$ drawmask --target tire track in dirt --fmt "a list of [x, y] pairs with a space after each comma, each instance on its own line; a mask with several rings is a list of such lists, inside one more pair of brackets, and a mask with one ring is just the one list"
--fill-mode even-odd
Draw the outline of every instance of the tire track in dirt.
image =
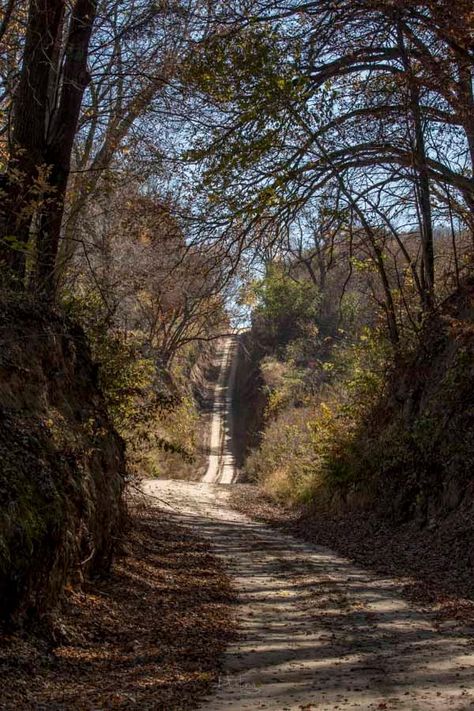
[[235, 462], [232, 447], [232, 401], [238, 354], [238, 336], [229, 336], [222, 339], [218, 353], [218, 357], [220, 365], [218, 379], [214, 390], [209, 441], [209, 462], [207, 470], [203, 477], [202, 481], [206, 483], [214, 483], [231, 484], [235, 480], [236, 472]]
[[352, 709], [379, 709], [411, 711], [474, 710], [474, 640], [469, 634], [453, 629], [438, 630], [429, 614], [410, 606], [402, 597], [400, 583], [362, 570], [328, 549], [304, 543], [235, 512], [228, 506], [229, 486], [154, 480], [145, 483], [145, 490], [172, 505], [177, 520], [211, 540], [215, 552], [222, 556], [239, 594], [237, 609], [239, 637], [226, 652], [223, 672], [214, 697], [202, 705], [203, 711], [242, 711], [246, 709], [325, 711]]
[[238, 337], [229, 337], [222, 341], [219, 353], [220, 371], [213, 402], [209, 463], [205, 476], [200, 483], [156, 480], [144, 482], [145, 491], [168, 504], [177, 520], [210, 541], [215, 552], [222, 557], [238, 591], [237, 620], [240, 633], [225, 655], [224, 666], [215, 695], [200, 707], [204, 711], [238, 711], [264, 709], [271, 711], [343, 711], [348, 709], [406, 711], [474, 711], [474, 638], [454, 628], [440, 630], [430, 614], [408, 604], [401, 595], [401, 581], [381, 577], [357, 567], [331, 550], [303, 542], [238, 513], [229, 504], [230, 489], [235, 487], [236, 473], [232, 442], [232, 393], [237, 357]]

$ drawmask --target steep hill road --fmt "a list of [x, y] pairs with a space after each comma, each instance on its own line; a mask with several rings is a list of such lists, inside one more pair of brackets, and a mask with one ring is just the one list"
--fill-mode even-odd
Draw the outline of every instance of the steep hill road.
[[217, 355], [219, 363], [219, 376], [214, 390], [210, 431], [209, 452], [209, 464], [202, 481], [206, 483], [213, 483], [230, 484], [236, 479], [236, 471], [232, 443], [232, 398], [237, 364], [238, 346], [238, 336], [229, 336], [222, 340]]
[[237, 711], [264, 709], [268, 711], [342, 711], [346, 709], [409, 711], [474, 711], [474, 636], [453, 627], [439, 628], [431, 614], [410, 605], [402, 598], [400, 581], [384, 579], [356, 566], [326, 548], [304, 543], [233, 511], [228, 502], [231, 485], [236, 486], [232, 450], [232, 373], [235, 369], [237, 342], [234, 337], [224, 342], [220, 352], [221, 370], [214, 401], [209, 467], [201, 483], [158, 480], [144, 482], [145, 491], [170, 505], [176, 519], [210, 540], [214, 549], [223, 559], [239, 593], [239, 600], [236, 612], [240, 631], [237, 641], [227, 650], [223, 672], [214, 696], [202, 704], [202, 711]]

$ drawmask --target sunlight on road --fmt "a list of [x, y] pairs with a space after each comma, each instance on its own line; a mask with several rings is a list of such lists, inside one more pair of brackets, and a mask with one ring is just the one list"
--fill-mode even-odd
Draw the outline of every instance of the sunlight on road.
[[232, 451], [232, 401], [237, 363], [238, 347], [238, 336], [229, 336], [223, 339], [218, 355], [220, 366], [220, 370], [214, 393], [213, 400], [210, 440], [209, 462], [207, 470], [202, 480], [206, 483], [215, 483], [230, 484], [234, 481], [236, 474], [235, 460]]
[[440, 631], [431, 615], [410, 606], [402, 597], [400, 582], [380, 577], [356, 567], [347, 560], [325, 548], [304, 543], [247, 518], [229, 508], [230, 487], [212, 484], [153, 480], [145, 483], [145, 491], [170, 504], [178, 520], [212, 541], [214, 549], [224, 560], [239, 594], [236, 612], [240, 637], [227, 651], [223, 672], [214, 696], [201, 706], [204, 711], [237, 711], [264, 709], [268, 711], [334, 711], [343, 709], [406, 711], [468, 711], [473, 709], [474, 640], [452, 628]]

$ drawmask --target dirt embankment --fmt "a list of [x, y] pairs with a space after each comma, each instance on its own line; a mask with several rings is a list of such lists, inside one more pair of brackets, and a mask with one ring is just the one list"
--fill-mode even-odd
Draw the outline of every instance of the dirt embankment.
[[264, 414], [267, 402], [260, 366], [261, 360], [265, 354], [265, 349], [256, 342], [251, 331], [240, 336], [234, 391], [233, 404], [234, 413], [233, 422], [236, 465], [238, 469], [242, 469], [246, 458], [252, 448], [258, 446], [264, 423]]
[[2, 618], [9, 621], [41, 616], [57, 602], [66, 584], [80, 582], [90, 574], [106, 570], [111, 563], [123, 514], [121, 502], [125, 476], [124, 447], [109, 420], [97, 382], [97, 373], [82, 331], [57, 312], [29, 303], [25, 298], [2, 301], [0, 312], [0, 592], [2, 602]]
[[146, 505], [139, 496], [128, 497], [127, 527], [122, 531], [122, 497], [125, 475], [123, 444], [111, 426], [97, 382], [97, 373], [81, 330], [58, 313], [23, 302], [4, 303], [0, 323], [0, 590], [4, 623], [0, 640], [0, 708], [6, 710], [127, 709], [166, 711], [195, 708], [218, 678], [223, 650], [232, 637], [234, 596], [228, 577], [208, 544], [171, 520], [168, 509], [163, 511], [155, 498]]
[[474, 508], [474, 483], [472, 475], [474, 467], [474, 278], [442, 305], [439, 311], [427, 321], [416, 353], [400, 365], [393, 374], [387, 397], [375, 412], [369, 430], [361, 433], [367, 442], [365, 452], [374, 454], [370, 468], [379, 482], [377, 497], [391, 503], [390, 510], [397, 520], [417, 519], [422, 526], [432, 526], [452, 512]]
[[7, 711], [88, 711], [95, 710], [176, 711], [197, 708], [199, 700], [218, 678], [222, 652], [233, 635], [234, 595], [222, 565], [210, 551], [210, 545], [169, 519], [169, 511], [141, 504], [131, 509], [131, 526], [126, 542], [109, 576], [86, 583], [81, 591], [69, 591], [67, 603], [55, 623], [55, 644], [39, 638], [16, 635], [3, 638], [0, 645], [0, 709]]
[[356, 515], [360, 512], [378, 528], [389, 525], [393, 530], [411, 530], [411, 536], [426, 541], [425, 556], [431, 543], [440, 551], [444, 544], [445, 551], [441, 558], [454, 574], [454, 567], [474, 584], [474, 484], [472, 474], [474, 467], [474, 279], [465, 283], [426, 323], [416, 352], [398, 363], [384, 396], [353, 441], [350, 457], [357, 463], [352, 483], [339, 486], [334, 496], [332, 510], [336, 515]]

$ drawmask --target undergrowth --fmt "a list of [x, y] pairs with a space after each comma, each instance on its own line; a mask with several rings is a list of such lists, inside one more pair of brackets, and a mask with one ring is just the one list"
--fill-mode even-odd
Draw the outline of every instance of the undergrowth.
[[85, 329], [99, 373], [99, 381], [114, 425], [126, 444], [128, 468], [132, 475], [151, 478], [163, 476], [174, 478], [190, 478], [194, 476], [196, 467], [202, 457], [199, 447], [201, 422], [198, 408], [189, 381], [189, 371], [196, 358], [195, 346], [189, 345], [168, 368], [160, 362], [160, 353], [151, 347], [141, 331], [127, 332], [113, 327], [108, 322], [102, 299], [97, 294], [88, 293], [80, 298], [76, 293], [67, 303], [67, 308]]
[[[249, 479], [260, 483], [269, 496], [287, 504], [321, 503], [356, 507], [370, 502], [382, 512], [400, 521], [417, 518], [423, 526], [440, 512], [453, 510], [469, 497], [474, 461], [474, 396], [473, 284], [467, 282], [432, 314], [417, 334], [411, 333], [394, 347], [375, 313], [371, 321], [352, 311], [350, 325], [342, 317], [329, 333], [323, 330], [323, 321], [318, 314], [308, 323], [294, 322], [293, 337], [282, 346], [270, 348], [260, 365], [268, 400], [260, 444], [246, 460], [246, 473]], [[254, 338], [262, 340], [261, 331], [276, 333], [278, 326], [268, 327], [267, 321], [281, 317], [260, 301], [253, 328]], [[312, 330], [313, 338], [301, 337]], [[302, 309], [302, 319], [309, 311]]]
[[392, 365], [390, 350], [381, 332], [377, 329], [364, 328], [356, 341], [348, 343], [343, 340], [333, 346], [330, 356], [325, 361], [296, 366], [294, 357], [283, 361], [272, 358], [265, 359], [262, 369], [268, 391], [268, 404], [266, 414], [266, 424], [260, 447], [252, 452], [247, 462], [247, 473], [251, 479], [260, 481], [267, 493], [282, 501], [296, 503], [309, 501], [341, 485], [348, 485], [360, 478], [360, 452], [357, 445], [359, 430], [383, 392], [388, 371]]

